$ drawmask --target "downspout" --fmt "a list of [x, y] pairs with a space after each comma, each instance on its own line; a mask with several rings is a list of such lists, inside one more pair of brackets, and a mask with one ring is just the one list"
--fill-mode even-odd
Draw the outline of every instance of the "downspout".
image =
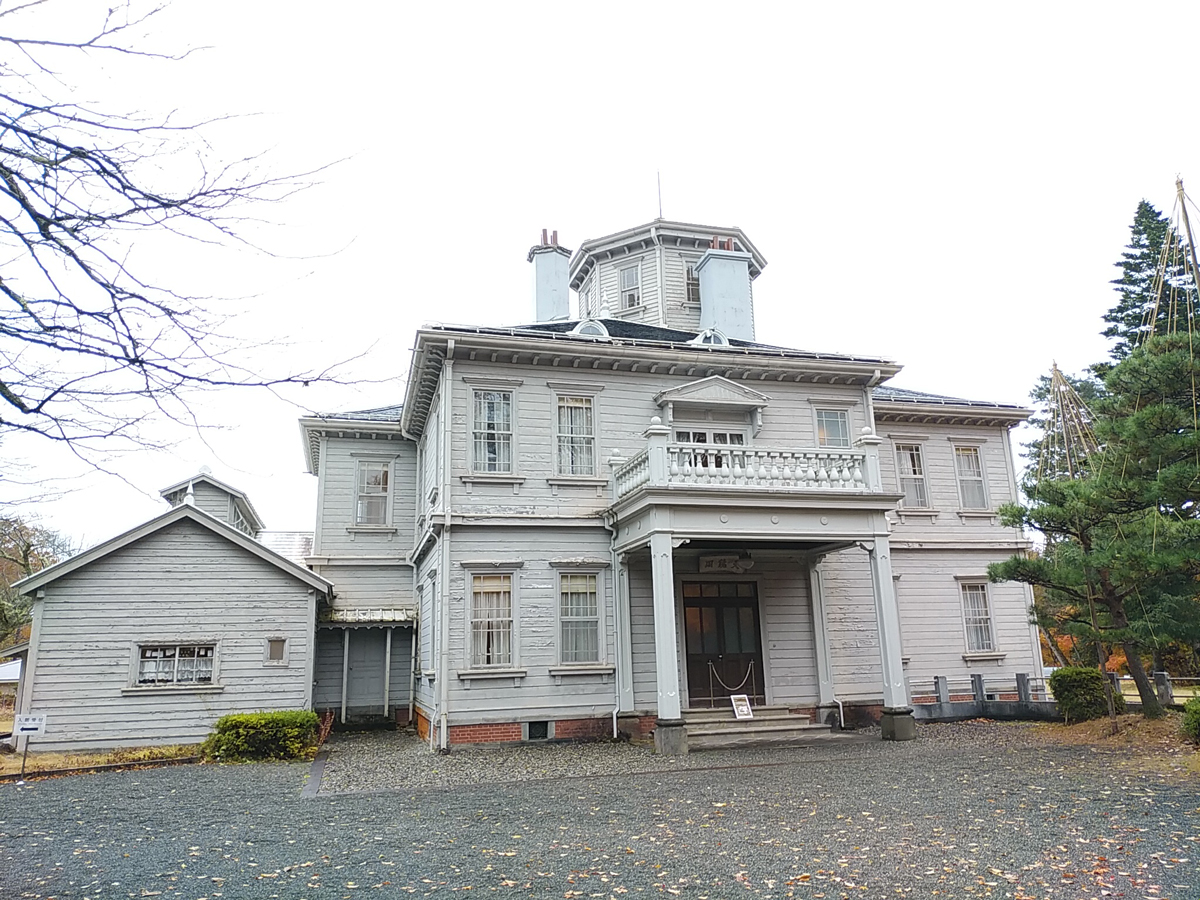
[[417, 657], [419, 618], [419, 609], [411, 630], [410, 663], [409, 695], [408, 710], [408, 723], [411, 727], [414, 723], [415, 707], [415, 690], [418, 662]]
[[450, 498], [452, 398], [454, 338], [447, 340], [447, 348], [443, 371], [442, 410], [442, 474], [441, 497], [443, 509], [443, 526], [441, 546], [441, 578], [439, 639], [439, 670], [437, 678], [439, 698], [438, 711], [439, 715], [438, 744], [442, 751], [448, 750], [448, 682], [449, 660], [450, 544], [452, 523]]
[[622, 628], [620, 576], [618, 553], [615, 547], [618, 533], [617, 521], [614, 517], [610, 523], [606, 516], [605, 527], [611, 532], [610, 547], [611, 560], [614, 633], [614, 681], [615, 703], [612, 713], [612, 736], [614, 740], [618, 738], [618, 716], [621, 706], [622, 668], [621, 662], [622, 640]]

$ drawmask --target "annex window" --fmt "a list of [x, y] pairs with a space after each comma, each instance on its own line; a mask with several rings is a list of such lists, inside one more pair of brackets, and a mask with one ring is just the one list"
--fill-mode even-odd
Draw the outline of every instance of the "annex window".
[[513, 574], [472, 575], [471, 616], [471, 667], [511, 666], [513, 661], [512, 655], [513, 609], [512, 596]]
[[357, 494], [355, 524], [362, 526], [381, 526], [387, 524], [388, 507], [390, 463], [382, 460], [359, 460], [357, 475]]
[[816, 421], [819, 447], [842, 448], [851, 447], [848, 414], [846, 410], [817, 409], [816, 414]]
[[961, 583], [961, 588], [967, 648], [969, 653], [991, 652], [995, 650], [989, 600], [986, 583]]
[[961, 504], [963, 509], [984, 509], [988, 507], [980, 455], [978, 447], [955, 447], [954, 452]]
[[589, 396], [560, 395], [557, 399], [557, 474], [561, 476], [595, 476], [595, 431], [593, 398]]
[[594, 663], [599, 661], [599, 619], [598, 576], [593, 573], [560, 573], [559, 580], [560, 608], [561, 662], [565, 664], [578, 663]]
[[896, 444], [896, 453], [900, 487], [904, 495], [903, 506], [913, 508], [929, 508], [929, 501], [925, 469], [923, 461], [921, 444]]
[[216, 649], [215, 644], [171, 644], [167, 645], [146, 645], [139, 648], [137, 683], [141, 685], [160, 685], [183, 684], [205, 685], [212, 684]]
[[513, 470], [512, 446], [513, 438], [513, 394], [509, 391], [485, 390], [474, 390], [473, 395], [473, 472], [480, 473], [511, 474]]
[[621, 309], [627, 309], [640, 305], [640, 266], [632, 266], [620, 270], [620, 283]]
[[287, 640], [284, 638], [267, 638], [264, 643], [264, 665], [283, 666], [288, 665], [288, 653]]
[[695, 262], [685, 262], [686, 301], [692, 303], [701, 303], [699, 275], [696, 270]]

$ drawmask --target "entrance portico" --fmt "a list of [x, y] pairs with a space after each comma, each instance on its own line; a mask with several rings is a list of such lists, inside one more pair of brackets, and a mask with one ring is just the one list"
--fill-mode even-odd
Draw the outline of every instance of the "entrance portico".
[[[815, 709], [836, 703], [839, 680], [881, 705], [885, 739], [909, 738], [911, 717], [901, 660], [899, 621], [892, 581], [886, 512], [894, 508], [898, 497], [879, 490], [877, 437], [867, 434], [837, 462], [837, 475], [811, 484], [799, 467], [770, 485], [744, 476], [738, 484], [735, 463], [705, 480], [686, 482], [671, 478], [667, 429], [655, 423], [647, 430], [648, 448], [641, 460], [613, 460], [617, 496], [608, 514], [618, 560], [619, 683], [623, 711], [654, 709], [656, 749], [668, 753], [688, 752], [684, 709], [720, 705], [730, 693], [747, 693], [756, 703]], [[846, 609], [822, 562], [829, 554], [840, 554], [836, 581], [852, 580], [870, 586], [871, 608]], [[713, 555], [733, 560], [734, 571], [722, 574], [702, 570]], [[831, 645], [831, 616], [837, 620], [837, 672]], [[630, 468], [642, 464], [646, 471], [626, 490]], [[844, 550], [855, 551], [857, 570], [846, 571]]]

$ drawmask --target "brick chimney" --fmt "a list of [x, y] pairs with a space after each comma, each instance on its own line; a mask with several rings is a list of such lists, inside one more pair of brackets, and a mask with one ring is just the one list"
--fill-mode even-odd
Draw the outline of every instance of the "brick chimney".
[[532, 247], [529, 251], [527, 258], [533, 265], [533, 289], [535, 322], [566, 320], [569, 316], [569, 290], [568, 267], [571, 251], [558, 245], [557, 230], [547, 235], [547, 229], [542, 229], [541, 243]]

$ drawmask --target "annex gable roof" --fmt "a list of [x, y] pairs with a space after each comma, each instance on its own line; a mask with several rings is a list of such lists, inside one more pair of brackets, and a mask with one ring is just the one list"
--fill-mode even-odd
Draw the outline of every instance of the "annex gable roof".
[[264, 546], [232, 526], [188, 504], [182, 504], [138, 526], [75, 556], [47, 568], [14, 584], [20, 594], [26, 595], [115, 552], [147, 536], [162, 530], [184, 519], [190, 520], [267, 562], [323, 594], [330, 594], [333, 589], [332, 583]]
[[201, 472], [194, 476], [160, 490], [160, 497], [176, 506], [182, 499], [178, 501], [172, 498], [177, 494], [186, 493], [188, 487], [201, 482], [206, 483], [232, 496], [239, 506], [242, 515], [253, 533], [257, 533], [265, 528], [265, 524], [251, 503], [247, 494], [217, 479], [207, 472]]

